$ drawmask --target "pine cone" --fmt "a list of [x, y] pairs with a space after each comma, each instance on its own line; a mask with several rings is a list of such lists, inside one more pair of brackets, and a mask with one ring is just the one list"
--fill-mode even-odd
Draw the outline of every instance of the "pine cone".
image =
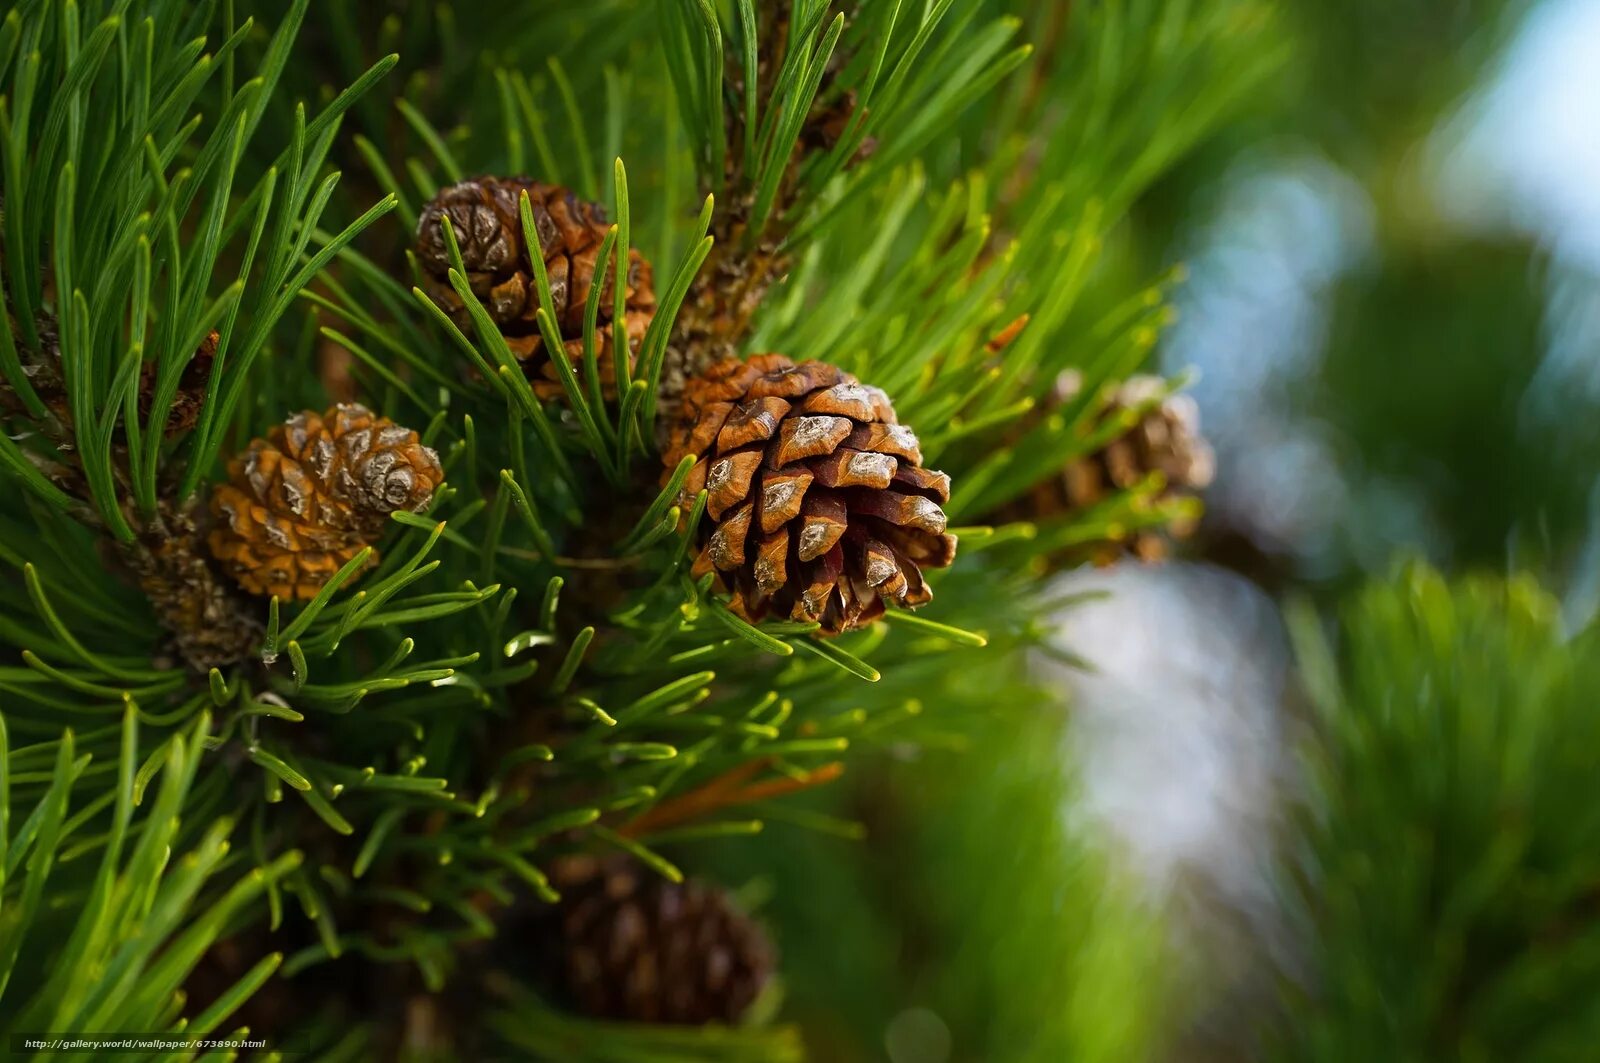
[[614, 1020], [674, 1024], [735, 1023], [757, 998], [773, 971], [773, 950], [764, 932], [719, 888], [696, 879], [675, 884], [624, 858], [569, 857], [553, 868], [551, 881], [562, 893], [562, 900], [535, 922], [535, 933], [547, 939], [537, 944], [546, 979], [566, 1003], [591, 1017]]
[[[23, 371], [35, 393], [61, 425], [70, 429], [73, 419], [61, 368], [58, 331], [54, 319], [41, 315], [36, 320], [42, 352], [24, 352]], [[220, 336], [217, 330], [212, 329], [182, 370], [163, 433], [170, 438], [192, 429], [198, 421]], [[156, 389], [157, 367], [156, 362], [146, 362], [141, 367], [137, 406], [141, 420], [149, 417]], [[6, 381], [0, 381], [0, 409], [21, 408], [21, 404]], [[14, 337], [17, 332], [16, 325], [8, 310], [7, 316]], [[117, 430], [119, 441], [124, 430], [119, 423]]]
[[[1151, 502], [1164, 502], [1190, 496], [1209, 485], [1214, 475], [1214, 453], [1200, 432], [1198, 407], [1188, 395], [1170, 395], [1146, 411], [1125, 431], [1097, 450], [1070, 462], [1060, 474], [1036, 486], [1031, 493], [1005, 510], [1005, 519], [1032, 520], [1054, 518], [1092, 507], [1114, 493], [1134, 487], [1152, 473], [1160, 473], [1165, 485]], [[1160, 561], [1167, 555], [1169, 539], [1184, 539], [1196, 529], [1194, 520], [1180, 520], [1158, 527], [1137, 530], [1121, 541], [1088, 544], [1087, 555], [1099, 564], [1109, 564], [1127, 552], [1144, 561]], [[1149, 405], [1168, 385], [1159, 377], [1137, 374], [1111, 390], [1089, 431], [1094, 431], [1114, 419], [1132, 417], [1131, 410]], [[1081, 375], [1070, 371], [1058, 378], [1052, 405], [1059, 408], [1082, 392]]]
[[[54, 317], [42, 311], [34, 317], [34, 325], [39, 338], [38, 351], [27, 348], [12, 309], [7, 305], [4, 310], [8, 327], [17, 347], [23, 375], [39, 400], [60, 423], [70, 429], [71, 415], [65, 383], [62, 377], [58, 329]], [[7, 379], [0, 379], [0, 412], [22, 413], [26, 407]]]
[[174, 648], [192, 668], [199, 672], [236, 663], [254, 653], [263, 632], [254, 610], [241, 609], [237, 593], [221, 581], [208, 563], [201, 545], [201, 533], [191, 510], [179, 510], [163, 503], [157, 514], [134, 542], [118, 548], [121, 559], [134, 574], [162, 624], [172, 633]]
[[[523, 178], [482, 177], [446, 187], [424, 207], [416, 228], [416, 244], [429, 296], [469, 333], [471, 317], [447, 278], [451, 264], [440, 218], [447, 215], [459, 245], [468, 280], [527, 373], [537, 396], [548, 400], [564, 393], [537, 324], [538, 290], [520, 216], [520, 193], [527, 190], [551, 288], [557, 326], [569, 359], [575, 366], [583, 352], [583, 326], [601, 244], [610, 229], [601, 206], [581, 200], [565, 188]], [[649, 262], [631, 248], [623, 324], [631, 363], [657, 307]], [[608, 268], [600, 291], [596, 335], [599, 377], [606, 397], [615, 397], [613, 274]]]
[[354, 404], [338, 404], [322, 415], [306, 410], [271, 431], [267, 439], [257, 439], [229, 465], [230, 483], [217, 487], [212, 496], [212, 512], [219, 522], [208, 537], [212, 554], [248, 592], [285, 598], [311, 598], [352, 557], [382, 534], [388, 514], [400, 510], [415, 512], [426, 508], [443, 476], [436, 452], [420, 443], [417, 433]]
[[[218, 331], [212, 329], [181, 372], [177, 389], [167, 417], [163, 433], [169, 438], [190, 430], [197, 424], [207, 391], [220, 335]], [[142, 366], [138, 399], [138, 408], [141, 419], [148, 418], [154, 401], [158, 372], [156, 362], [147, 362]]]
[[932, 599], [920, 569], [949, 566], [957, 548], [940, 507], [949, 497], [949, 477], [922, 468], [918, 440], [909, 428], [898, 424], [887, 395], [832, 366], [814, 360], [796, 364], [780, 354], [722, 361], [688, 383], [664, 459], [670, 471], [688, 454], [698, 459], [684, 488], [689, 495], [710, 489], [695, 573], [716, 572], [737, 614], [754, 621], [772, 612], [800, 621], [818, 621], [830, 635], [867, 624], [883, 615], [886, 601], [913, 608]]

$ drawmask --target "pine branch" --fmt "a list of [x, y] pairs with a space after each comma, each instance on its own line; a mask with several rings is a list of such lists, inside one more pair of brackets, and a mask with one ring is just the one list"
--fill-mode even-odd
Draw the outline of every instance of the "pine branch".
[[1305, 1058], [1338, 1059], [1382, 1045], [1384, 1051], [1449, 1052], [1465, 1049], [1553, 1058], [1592, 1040], [1595, 1022], [1583, 1002], [1594, 994], [1595, 815], [1588, 752], [1594, 747], [1596, 674], [1589, 632], [1570, 639], [1561, 630], [1558, 606], [1525, 578], [1448, 581], [1425, 567], [1411, 566], [1353, 596], [1332, 644], [1308, 609], [1298, 611], [1295, 627], [1314, 714], [1316, 744], [1308, 749], [1309, 786], [1296, 822], [1304, 842], [1286, 854], [1282, 881], [1288, 909], [1307, 947], [1308, 980], [1285, 981], [1285, 1015], [1273, 1032], [1284, 1050]]
[[[1163, 325], [1165, 283], [1131, 293], [1099, 273], [1106, 237], [1141, 188], [1214, 125], [1249, 78], [1211, 77], [1218, 21], [1147, 1], [1094, 12], [1095, 34], [1066, 37], [1047, 71], [1027, 70], [1017, 22], [979, 5], [862, 4], [847, 17], [823, 3], [545, 6], [508, 22], [436, 5], [409, 21], [298, 0], [267, 31], [214, 6], [83, 3], [25, 5], [0, 24], [4, 223], [0, 412], [0, 558], [19, 578], [0, 582], [0, 697], [4, 697], [6, 795], [35, 809], [14, 834], [0, 817], [11, 937], [0, 937], [0, 970], [17, 970], [0, 1014], [40, 1023], [222, 1027], [231, 1009], [322, 963], [360, 964], [396, 1006], [472, 976], [510, 910], [559, 901], [548, 869], [569, 855], [613, 850], [673, 880], [684, 875], [678, 844], [781, 824], [853, 832], [780, 800], [834, 779], [844, 756], [908, 738], [954, 746], [983, 699], [946, 689], [971, 661], [1011, 661], [1037, 641], [1044, 607], [1026, 569], [1046, 548], [1132, 520], [1157, 493], [1154, 480], [1052, 526], [972, 531], [967, 564], [941, 574], [931, 613], [820, 642], [816, 623], [752, 621], [733, 612], [691, 568], [708, 493], [682, 494], [695, 462], [660, 470], [655, 451], [678, 382], [697, 360], [763, 345], [844, 366], [887, 390], [957, 479], [957, 503], [972, 521], [1110, 439], [1083, 402], [996, 446], [1066, 368], [1081, 368], [1094, 388], [1132, 373]], [[249, 482], [250, 439], [293, 411], [327, 407], [317, 359], [342, 360], [339, 381], [381, 413], [418, 428], [445, 475], [423, 512], [401, 511], [320, 570], [320, 589], [257, 593], [218, 568], [223, 469], [262, 510], [271, 548], [305, 532]], [[576, 330], [529, 197], [519, 197], [513, 235], [527, 249], [528, 330], [550, 356], [553, 390], [536, 391], [465, 248], [483, 235], [439, 226], [446, 265], [430, 275], [414, 222], [447, 181], [526, 168], [610, 209]], [[513, 985], [501, 987], [489, 1025], [514, 1049], [792, 1059], [799, 1045], [786, 1028], [685, 1032], [589, 1024]], [[392, 1049], [393, 1014], [355, 1016], [301, 999], [294, 1006], [318, 1047], [355, 1056]], [[250, 955], [213, 1000], [180, 1005], [174, 992], [225, 936]], [[627, 328], [637, 255], [661, 266], [657, 302], [635, 350]], [[1039, 165], [1002, 189], [1018, 138], [1044, 129]], [[1192, 81], [1206, 88], [1191, 131], [1169, 105]], [[599, 368], [606, 328], [625, 340], [610, 373]], [[1058, 90], [1086, 105], [1065, 117], [1043, 113]], [[1173, 71], [1146, 95], [1137, 66]], [[249, 838], [223, 853], [231, 822], [249, 823]], [[65, 879], [102, 849], [99, 877]], [[112, 556], [139, 587], [102, 579]], [[735, 806], [762, 818], [707, 818]], [[166, 848], [195, 854], [162, 868]]]

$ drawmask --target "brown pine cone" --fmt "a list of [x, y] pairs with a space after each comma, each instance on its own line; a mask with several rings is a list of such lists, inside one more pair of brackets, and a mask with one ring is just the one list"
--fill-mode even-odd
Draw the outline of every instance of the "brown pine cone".
[[313, 411], [302, 412], [274, 431], [274, 441], [306, 466], [324, 492], [345, 504], [363, 533], [370, 538], [380, 533], [389, 514], [401, 510], [417, 512], [425, 508], [444, 476], [436, 452], [422, 445], [417, 432], [376, 415], [360, 404], [337, 404], [320, 418]]
[[[1165, 484], [1151, 502], [1158, 503], [1189, 497], [1211, 484], [1215, 466], [1213, 450], [1200, 433], [1198, 407], [1188, 395], [1171, 395], [1150, 406], [1168, 385], [1160, 377], [1136, 374], [1111, 390], [1087, 431], [1093, 432], [1116, 418], [1130, 419], [1135, 408], [1149, 407], [1123, 434], [1117, 435], [1099, 449], [1071, 461], [1060, 474], [1040, 483], [1025, 497], [1004, 510], [1006, 520], [1037, 520], [1063, 516], [1092, 507], [1116, 492], [1133, 488], [1153, 473], [1159, 473]], [[1088, 544], [1084, 550], [1097, 564], [1108, 564], [1128, 553], [1146, 562], [1165, 559], [1171, 539], [1183, 539], [1195, 531], [1195, 520], [1173, 520], [1160, 527], [1137, 529], [1120, 541]], [[1076, 397], [1082, 389], [1081, 377], [1070, 370], [1058, 379], [1052, 405], [1057, 408]]]
[[[206, 394], [220, 336], [219, 331], [212, 329], [180, 374], [178, 388], [167, 416], [164, 433], [169, 438], [190, 430], [197, 424]], [[138, 399], [138, 407], [141, 420], [149, 417], [155, 394], [158, 373], [156, 362], [147, 362], [142, 366]]]
[[563, 899], [534, 924], [545, 973], [556, 995], [580, 1012], [601, 1019], [672, 1024], [735, 1023], [758, 997], [774, 969], [773, 950], [764, 932], [719, 888], [695, 879], [675, 884], [625, 858], [570, 857], [553, 868], [551, 878]]
[[248, 592], [287, 599], [312, 597], [352, 557], [382, 534], [388, 514], [398, 510], [416, 512], [426, 508], [444, 475], [435, 451], [422, 445], [416, 433], [355, 404], [338, 404], [322, 415], [306, 410], [273, 429], [267, 439], [257, 439], [229, 465], [230, 482], [213, 491], [211, 507], [217, 522], [208, 539], [212, 554]]
[[[856, 115], [858, 105], [857, 92], [853, 89], [848, 89], [826, 101], [819, 97], [802, 128], [797, 149], [798, 153], [830, 153], [849, 129]], [[865, 137], [850, 158], [849, 165], [863, 163], [876, 152], [877, 138]], [[836, 52], [829, 65], [829, 76], [836, 76], [844, 66], [843, 53]]]
[[254, 609], [242, 609], [238, 593], [222, 581], [207, 562], [194, 512], [164, 504], [133, 543], [119, 547], [119, 556], [136, 577], [161, 623], [173, 634], [173, 646], [189, 666], [201, 672], [235, 663], [254, 653], [263, 633]]
[[918, 440], [909, 428], [898, 424], [887, 395], [830, 365], [812, 360], [797, 364], [780, 354], [722, 361], [688, 382], [664, 458], [669, 474], [687, 454], [698, 458], [684, 489], [690, 496], [709, 488], [695, 572], [715, 571], [736, 613], [754, 622], [772, 612], [799, 621], [817, 621], [829, 635], [865, 625], [882, 616], [887, 602], [914, 608], [932, 599], [920, 570], [951, 565], [957, 547], [941, 506], [949, 497], [949, 477], [922, 468]]
[[[451, 265], [440, 219], [447, 215], [458, 242], [468, 281], [529, 376], [535, 393], [545, 400], [563, 395], [560, 379], [535, 320], [540, 301], [520, 215], [520, 193], [527, 190], [550, 284], [557, 326], [569, 361], [576, 366], [583, 353], [583, 326], [600, 247], [610, 227], [601, 206], [581, 200], [565, 188], [523, 178], [482, 177], [446, 187], [424, 207], [416, 229], [416, 247], [429, 296], [469, 335], [471, 318], [447, 277]], [[656, 308], [650, 263], [630, 248], [624, 331], [631, 365]], [[599, 377], [606, 397], [615, 397], [613, 274], [608, 268], [599, 297], [596, 340]]]

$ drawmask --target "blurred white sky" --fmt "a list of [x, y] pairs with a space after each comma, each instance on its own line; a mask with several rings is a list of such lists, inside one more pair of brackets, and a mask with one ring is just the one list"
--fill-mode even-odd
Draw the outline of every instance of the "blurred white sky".
[[1550, 250], [1555, 264], [1548, 295], [1549, 350], [1524, 400], [1523, 413], [1529, 418], [1553, 418], [1570, 408], [1573, 393], [1600, 398], [1600, 0], [1546, 0], [1530, 16], [1487, 85], [1440, 130], [1429, 150], [1434, 190], [1443, 214], [1465, 230], [1509, 229], [1529, 235]]
[[1335, 458], [1318, 424], [1298, 417], [1288, 396], [1296, 381], [1312, 370], [1321, 355], [1328, 290], [1349, 267], [1369, 253], [1373, 221], [1365, 190], [1307, 144], [1279, 142], [1242, 159], [1225, 175], [1216, 211], [1185, 255], [1191, 278], [1179, 294], [1180, 318], [1163, 346], [1163, 368], [1171, 373], [1192, 367], [1200, 370], [1192, 391], [1202, 412], [1202, 428], [1218, 452], [1220, 474], [1207, 495], [1208, 509], [1269, 547], [1297, 553], [1307, 566], [1336, 547], [1329, 537], [1348, 503]]
[[[1374, 252], [1373, 210], [1365, 189], [1308, 143], [1268, 143], [1242, 159], [1226, 177], [1214, 213], [1181, 251], [1193, 279], [1180, 295], [1180, 320], [1163, 347], [1164, 370], [1199, 369], [1195, 394], [1219, 457], [1219, 477], [1206, 502], [1214, 514], [1266, 545], [1294, 553], [1309, 575], [1339, 550], [1380, 566], [1396, 549], [1430, 542], [1430, 517], [1411, 494], [1381, 482], [1346, 483], [1321, 426], [1292, 410], [1286, 388], [1320, 359], [1326, 327], [1326, 296], [1342, 275]], [[1535, 6], [1479, 89], [1468, 95], [1415, 152], [1412, 185], [1430, 215], [1463, 233], [1488, 234], [1510, 230], [1530, 236], [1549, 249], [1553, 259], [1547, 303], [1547, 350], [1522, 407], [1528, 418], [1560, 416], [1577, 393], [1600, 398], [1600, 0], [1547, 0]]]
[[1485, 88], [1464, 106], [1435, 143], [1444, 150], [1437, 171], [1439, 200], [1453, 221], [1467, 228], [1510, 226], [1537, 237], [1564, 260], [1600, 274], [1600, 0], [1546, 0], [1532, 12]]

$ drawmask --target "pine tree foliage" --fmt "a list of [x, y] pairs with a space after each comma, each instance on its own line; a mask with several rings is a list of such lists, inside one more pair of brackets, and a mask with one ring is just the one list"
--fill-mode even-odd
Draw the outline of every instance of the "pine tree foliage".
[[[392, 1052], [415, 1034], [394, 1008], [486, 979], [440, 1017], [443, 1052], [530, 1051], [564, 1059], [795, 1058], [793, 1030], [606, 1028], [563, 1012], [501, 968], [522, 943], [491, 940], [503, 911], [558, 899], [540, 866], [569, 851], [618, 850], [676, 880], [699, 838], [757, 834], [789, 817], [783, 796], [830, 782], [853, 753], [885, 741], [937, 740], [978, 713], [977, 698], [940, 695], [941, 677], [981, 653], [1002, 660], [1034, 643], [1048, 605], [1030, 591], [1029, 564], [1058, 546], [1165, 519], [1154, 482], [1048, 527], [987, 525], [995, 508], [1101, 441], [1083, 433], [1090, 408], [1026, 419], [1061, 369], [1079, 368], [1092, 390], [1132, 372], [1156, 342], [1171, 277], [1131, 291], [1097, 267], [1134, 199], [1239, 102], [1277, 57], [1255, 43], [1268, 11], [1253, 3], [1031, 5], [1025, 19], [985, 2], [550, 4], [513, 19], [449, 5], [23, 0], [0, 23], [0, 147], [4, 147], [0, 431], [0, 702], [6, 737], [0, 811], [0, 1026], [224, 1030], [254, 989], [352, 957], [387, 989], [366, 1013], [336, 993], [300, 1001], [296, 1031], [330, 1059]], [[961, 560], [935, 578], [936, 603], [833, 640], [796, 621], [746, 623], [690, 572], [688, 546], [706, 498], [680, 499], [688, 465], [663, 472], [656, 454], [674, 378], [708, 354], [764, 350], [827, 360], [888, 391], [929, 459], [955, 477]], [[596, 269], [612, 273], [618, 320], [630, 248], [654, 262], [660, 304], [635, 360], [616, 358], [613, 401], [594, 367], [600, 283], [585, 306], [584, 358], [556, 360], [563, 397], [541, 402], [469, 282], [453, 231], [450, 279], [474, 326], [464, 330], [424, 294], [412, 240], [421, 206], [447, 184], [480, 174], [530, 173], [604, 204], [613, 220]], [[221, 580], [200, 547], [208, 495], [233, 455], [296, 410], [325, 407], [332, 386], [422, 434], [446, 473], [426, 513], [395, 512], [386, 533], [306, 602], [251, 599]], [[260, 944], [249, 971], [197, 1011], [180, 987], [221, 937]], [[540, 330], [560, 350], [551, 283], [534, 254]], [[522, 200], [524, 238], [539, 245], [528, 200]], [[318, 372], [333, 352], [348, 379]]]
[[1575, 1059], [1589, 1055], [1596, 1035], [1595, 985], [1600, 972], [1600, 942], [1593, 917], [1596, 875], [1595, 750], [1600, 669], [1592, 632], [1572, 636], [1562, 630], [1558, 604], [1526, 578], [1465, 580], [1454, 584], [1420, 565], [1364, 591], [1350, 605], [1330, 642], [1308, 616], [1299, 625], [1317, 737], [1308, 757], [1309, 799], [1286, 872], [1288, 895], [1307, 954], [1277, 1033], [1282, 1057], [1322, 1061], [1358, 1058]]
[[[961, 786], [923, 797], [927, 807], [913, 806], [921, 830], [912, 830], [914, 847], [947, 855], [929, 862], [937, 879], [921, 889], [930, 900], [928, 935], [952, 952], [944, 959], [945, 983], [935, 986], [937, 1010], [955, 1029], [974, 1032], [973, 1057], [1043, 1063], [1054, 1060], [1111, 1061], [1161, 1058], [1168, 1030], [1155, 1017], [1172, 1008], [1178, 998], [1160, 922], [1141, 902], [1138, 887], [1107, 866], [1082, 823], [1062, 814], [1078, 797], [1063, 760], [1063, 737], [1055, 720], [1041, 714], [1002, 737], [980, 738], [956, 766]], [[962, 972], [986, 966], [996, 972], [976, 990]], [[979, 879], [963, 872], [968, 860], [985, 860], [986, 874]], [[1000, 822], [978, 811], [999, 805], [1011, 812]], [[987, 798], [982, 804], [961, 799], [974, 792]]]
[[[266, 954], [214, 1004], [182, 1021], [182, 982], [200, 955], [236, 914], [297, 868], [300, 855], [291, 853], [242, 874], [227, 861], [232, 821], [225, 816], [214, 819], [187, 852], [171, 855], [190, 802], [205, 807], [194, 786], [210, 716], [202, 711], [194, 728], [169, 740], [161, 760], [140, 767], [138, 712], [131, 706], [124, 714], [114, 776], [93, 799], [73, 801], [73, 789], [93, 785], [90, 754], [77, 755], [71, 731], [60, 741], [28, 745], [15, 752], [34, 754], [26, 759], [7, 757], [7, 779], [0, 781], [0, 808], [10, 809], [9, 788], [28, 778], [49, 786], [9, 841], [5, 855], [8, 917], [4, 947], [13, 1031], [161, 1030], [174, 1025], [192, 1037], [225, 1036], [222, 1025], [235, 1006], [278, 968], [282, 954]], [[93, 874], [64, 889], [53, 887], [52, 870], [99, 854]], [[109, 811], [109, 830], [89, 835], [101, 813]], [[147, 814], [135, 825], [134, 810], [148, 791]]]

